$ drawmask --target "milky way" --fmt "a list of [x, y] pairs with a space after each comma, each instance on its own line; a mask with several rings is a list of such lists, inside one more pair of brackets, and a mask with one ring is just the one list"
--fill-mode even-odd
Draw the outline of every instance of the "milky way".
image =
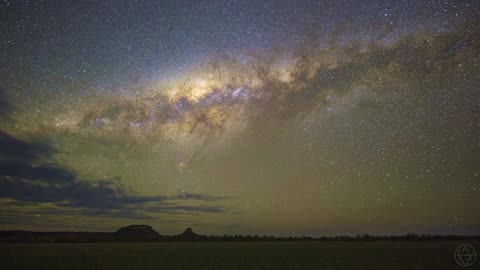
[[[50, 4], [2, 4], [3, 15], [9, 23], [2, 29], [2, 88], [0, 93], [1, 123], [0, 203], [5, 210], [0, 214], [0, 228], [105, 230], [116, 228], [119, 224], [143, 222], [154, 225], [159, 231], [172, 232], [185, 225], [194, 226], [205, 232], [269, 233], [283, 235], [429, 232], [434, 233], [480, 233], [480, 174], [480, 96], [479, 92], [480, 32], [478, 4], [468, 1], [455, 4], [392, 2], [337, 4], [305, 1], [296, 5], [288, 2], [239, 4], [235, 2], [173, 3], [156, 4], [146, 0], [140, 4], [100, 5], [67, 5], [66, 11], [49, 11]], [[82, 30], [80, 21], [93, 24], [98, 20], [106, 20], [89, 32]], [[75, 8], [85, 11], [76, 16]], [[158, 16], [149, 13], [158, 10]]]

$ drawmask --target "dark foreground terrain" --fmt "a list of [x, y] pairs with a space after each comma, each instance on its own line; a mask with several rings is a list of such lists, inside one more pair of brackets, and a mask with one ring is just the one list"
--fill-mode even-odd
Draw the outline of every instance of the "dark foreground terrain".
[[[480, 269], [480, 264], [477, 260], [473, 266], [462, 268], [456, 265], [454, 258], [454, 251], [459, 242], [442, 242], [431, 242], [193, 242], [157, 243], [121, 243], [45, 244], [40, 243], [32, 244], [0, 244], [0, 269], [79, 269], [83, 270], [88, 269], [140, 269], [144, 270], [151, 269], [383, 269]], [[470, 242], [479, 252], [480, 242]]]

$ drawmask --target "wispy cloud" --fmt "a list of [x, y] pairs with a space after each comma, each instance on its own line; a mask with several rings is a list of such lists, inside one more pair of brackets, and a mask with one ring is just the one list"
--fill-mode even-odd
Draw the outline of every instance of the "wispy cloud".
[[9, 198], [19, 202], [52, 203], [60, 207], [77, 208], [82, 209], [81, 215], [99, 215], [113, 217], [135, 218], [146, 219], [150, 217], [146, 211], [157, 213], [180, 213], [197, 212], [220, 213], [225, 212], [225, 208], [219, 206], [203, 205], [183, 205], [178, 201], [193, 201], [212, 202], [227, 199], [224, 197], [202, 194], [187, 193], [171, 196], [134, 196], [127, 194], [121, 186], [118, 178], [105, 180], [81, 179], [74, 171], [54, 165], [33, 165], [41, 161], [41, 157], [47, 158], [56, 151], [46, 143], [30, 142], [18, 139], [0, 131], [0, 198]]

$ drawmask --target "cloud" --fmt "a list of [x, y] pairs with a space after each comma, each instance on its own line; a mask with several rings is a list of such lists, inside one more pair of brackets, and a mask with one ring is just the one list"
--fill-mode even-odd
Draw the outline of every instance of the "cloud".
[[141, 210], [144, 204], [152, 203], [156, 206], [149, 211], [158, 212], [204, 212], [217, 213], [226, 211], [222, 207], [202, 205], [198, 206], [185, 206], [177, 203], [173, 204], [166, 201], [181, 201], [192, 200], [210, 202], [221, 200], [225, 198], [211, 195], [186, 193], [174, 196], [129, 196], [121, 186], [118, 179], [98, 180], [82, 179], [73, 171], [55, 165], [33, 165], [42, 162], [41, 156], [48, 159], [50, 154], [56, 152], [51, 147], [43, 143], [24, 141], [13, 137], [0, 130], [0, 197], [13, 199], [19, 202], [53, 203], [58, 206], [90, 209], [85, 214], [99, 214], [114, 217], [126, 216], [140, 218], [147, 217], [149, 214], [141, 214], [137, 211], [133, 211], [130, 207], [134, 206]]
[[182, 213], [223, 213], [228, 211], [223, 206], [201, 205], [182, 205], [174, 203], [165, 203], [145, 208], [150, 212], [175, 214]]
[[48, 144], [37, 142], [26, 142], [13, 137], [6, 133], [0, 130], [0, 158], [4, 159], [17, 160], [22, 160], [26, 162], [29, 162], [42, 156], [51, 154], [54, 152], [52, 148], [47, 145]]
[[214, 201], [218, 200], [227, 199], [227, 197], [215, 196], [203, 194], [191, 193], [183, 193], [176, 196], [170, 197], [170, 199], [190, 200], [210, 201]]
[[75, 178], [74, 174], [66, 170], [60, 168], [45, 166], [32, 167], [32, 164], [27, 162], [23, 162], [19, 160], [6, 160], [4, 161], [0, 161], [0, 175], [7, 176], [14, 178], [25, 179], [34, 179], [46, 183], [52, 184], [56, 184], [69, 183]]

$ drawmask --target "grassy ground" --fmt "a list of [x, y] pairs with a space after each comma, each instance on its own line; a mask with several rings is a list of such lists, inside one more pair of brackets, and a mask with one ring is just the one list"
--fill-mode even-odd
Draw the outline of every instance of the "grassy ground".
[[[104, 269], [139, 269], [143, 270], [152, 269], [310, 269], [402, 269], [462, 269], [456, 266], [453, 256], [454, 250], [459, 243], [449, 242], [312, 242], [232, 242], [228, 243], [109, 243], [87, 244], [0, 244], [0, 269], [79, 269], [83, 270]], [[480, 269], [480, 262], [477, 261], [474, 266], [463, 269]], [[479, 243], [473, 243], [479, 253]]]

